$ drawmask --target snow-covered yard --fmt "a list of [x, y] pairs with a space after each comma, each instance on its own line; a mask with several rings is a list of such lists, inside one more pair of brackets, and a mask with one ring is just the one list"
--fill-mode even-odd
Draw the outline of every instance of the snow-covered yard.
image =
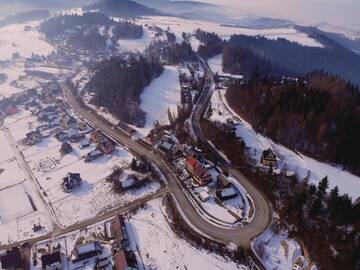
[[238, 265], [231, 261], [229, 261], [216, 254], [201, 250], [192, 246], [184, 240], [178, 237], [172, 230], [167, 222], [165, 215], [165, 210], [161, 203], [161, 199], [157, 199], [148, 203], [145, 208], [141, 209], [129, 219], [131, 225], [131, 229], [135, 237], [135, 242], [131, 242], [133, 246], [138, 246], [142, 258], [145, 264], [145, 269], [156, 269], [160, 270], [175, 269], [181, 270], [204, 269], [219, 269], [228, 270], [240, 269], [244, 270], [248, 268], [242, 265]]
[[329, 188], [331, 189], [338, 185], [340, 193], [347, 193], [354, 200], [360, 196], [360, 177], [354, 175], [335, 166], [322, 162], [317, 161], [300, 153], [296, 153], [281, 145], [275, 143], [271, 140], [254, 131], [251, 125], [234, 112], [230, 108], [226, 101], [225, 94], [226, 90], [215, 90], [211, 100], [213, 112], [211, 119], [214, 121], [218, 121], [226, 123], [227, 119], [233, 119], [236, 124], [236, 129], [237, 133], [244, 141], [249, 150], [250, 155], [258, 164], [260, 161], [261, 155], [263, 151], [269, 148], [272, 148], [279, 158], [278, 167], [280, 169], [286, 167], [289, 172], [294, 172], [301, 178], [305, 178], [310, 170], [310, 183], [318, 184], [324, 176], [328, 176], [329, 180]]

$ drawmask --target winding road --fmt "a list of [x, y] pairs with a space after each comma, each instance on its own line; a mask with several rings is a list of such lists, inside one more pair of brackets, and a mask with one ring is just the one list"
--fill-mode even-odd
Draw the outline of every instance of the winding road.
[[[215, 225], [203, 218], [196, 210], [185, 194], [180, 182], [172, 170], [162, 158], [160, 155], [156, 154], [148, 147], [136, 141], [132, 140], [129, 135], [118, 127], [106, 122], [96, 114], [80, 105], [73, 93], [66, 83], [62, 83], [61, 85], [65, 99], [71, 106], [83, 119], [96, 128], [119, 143], [126, 146], [129, 150], [138, 155], [145, 157], [156, 165], [161, 171], [167, 179], [169, 191], [174, 195], [178, 205], [186, 217], [189, 224], [194, 227], [204, 235], [223, 243], [228, 244], [233, 243], [246, 249], [251, 250], [251, 240], [261, 233], [267, 228], [271, 221], [271, 209], [270, 205], [266, 199], [247, 178], [223, 159], [216, 149], [211, 148], [219, 157], [219, 159], [225, 164], [229, 171], [246, 189], [254, 201], [255, 209], [255, 216], [249, 224], [236, 228], [226, 228]], [[197, 135], [204, 143], [208, 144], [207, 140], [203, 134], [200, 127], [200, 120], [204, 112], [211, 97], [214, 84], [213, 78], [211, 72], [203, 62], [207, 76], [207, 80], [201, 96], [192, 116], [191, 122]]]

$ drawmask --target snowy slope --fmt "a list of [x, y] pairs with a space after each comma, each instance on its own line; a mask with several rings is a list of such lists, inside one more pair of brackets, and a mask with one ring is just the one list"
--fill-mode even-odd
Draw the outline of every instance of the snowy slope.
[[[14, 24], [1, 28], [0, 29], [0, 60], [11, 59], [13, 53], [17, 52], [23, 57], [30, 57], [32, 53], [42, 55], [47, 55], [54, 51], [54, 47], [49, 44], [43, 40], [41, 34], [37, 30], [39, 22], [31, 22], [24, 24]], [[33, 28], [29, 31], [24, 31], [24, 28], [27, 24]]]
[[141, 103], [140, 107], [147, 113], [146, 118], [146, 123], [145, 127], [141, 129], [137, 128], [138, 131], [144, 135], [146, 135], [154, 126], [154, 122], [158, 121], [162, 124], [168, 124], [168, 107], [172, 113], [176, 113], [176, 109], [177, 105], [180, 101], [180, 85], [178, 76], [179, 76], [177, 67], [171, 66], [166, 66], [162, 74], [162, 75], [155, 79], [149, 86], [144, 89], [144, 91], [140, 97], [141, 99]]
[[135, 215], [130, 218], [130, 228], [137, 242], [131, 245], [137, 246], [145, 264], [145, 269], [151, 269], [166, 270], [170, 269], [187, 270], [212, 269], [232, 270], [239, 269], [243, 270], [248, 269], [242, 265], [238, 265], [231, 261], [228, 261], [220, 256], [193, 247], [175, 234], [169, 226], [164, 215], [165, 210], [161, 204], [161, 199], [157, 199], [148, 203], [146, 207], [138, 211]]
[[246, 145], [250, 148], [249, 153], [254, 160], [259, 163], [262, 151], [267, 149], [272, 148], [279, 158], [279, 169], [286, 167], [290, 171], [295, 172], [301, 178], [305, 178], [310, 170], [310, 183], [318, 184], [324, 176], [328, 176], [329, 180], [329, 188], [331, 189], [338, 185], [340, 193], [346, 193], [354, 200], [360, 196], [360, 177], [354, 175], [339, 168], [326, 163], [317, 161], [300, 153], [300, 154], [294, 152], [281, 145], [275, 143], [271, 140], [254, 131], [251, 125], [234, 112], [227, 103], [224, 90], [216, 90], [213, 95], [211, 101], [214, 112], [211, 119], [215, 121], [225, 122], [229, 119], [233, 119], [240, 124], [236, 125], [237, 133], [244, 141]]

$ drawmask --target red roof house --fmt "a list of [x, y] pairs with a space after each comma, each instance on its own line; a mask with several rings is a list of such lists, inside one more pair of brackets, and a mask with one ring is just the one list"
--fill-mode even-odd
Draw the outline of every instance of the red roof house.
[[210, 174], [206, 170], [200, 162], [196, 159], [192, 157], [189, 157], [186, 162], [186, 167], [189, 172], [193, 175], [193, 179], [200, 185], [204, 185], [210, 182], [211, 182], [212, 178]]

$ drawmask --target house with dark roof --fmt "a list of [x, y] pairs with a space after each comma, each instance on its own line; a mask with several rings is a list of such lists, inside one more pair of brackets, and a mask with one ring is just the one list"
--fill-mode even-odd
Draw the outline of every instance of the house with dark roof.
[[261, 164], [265, 166], [270, 166], [275, 167], [277, 164], [277, 157], [273, 152], [271, 148], [268, 149], [263, 151], [261, 158]]
[[62, 182], [63, 190], [66, 192], [71, 192], [76, 189], [80, 188], [81, 184], [82, 184], [82, 180], [79, 173], [68, 173], [66, 177], [63, 178], [63, 184]]
[[62, 266], [62, 254], [60, 248], [56, 248], [56, 249], [47, 252], [43, 254], [42, 255], [41, 257], [42, 269], [51, 270], [59, 270], [63, 269]]
[[109, 140], [105, 140], [107, 141], [100, 142], [98, 146], [98, 147], [100, 150], [101, 151], [105, 154], [112, 154], [110, 153], [114, 152], [115, 148], [115, 143]]
[[73, 151], [72, 147], [69, 143], [65, 142], [63, 143], [62, 143], [60, 151], [63, 155], [65, 155], [72, 152]]
[[5, 254], [0, 255], [0, 257], [1, 269], [8, 270], [22, 270], [23, 268], [23, 263], [21, 251], [17, 248], [13, 248], [12, 250], [8, 250]]
[[90, 152], [86, 154], [84, 158], [85, 162], [90, 162], [103, 156], [103, 152], [102, 152], [98, 149], [94, 149], [96, 150], [90, 151]]

